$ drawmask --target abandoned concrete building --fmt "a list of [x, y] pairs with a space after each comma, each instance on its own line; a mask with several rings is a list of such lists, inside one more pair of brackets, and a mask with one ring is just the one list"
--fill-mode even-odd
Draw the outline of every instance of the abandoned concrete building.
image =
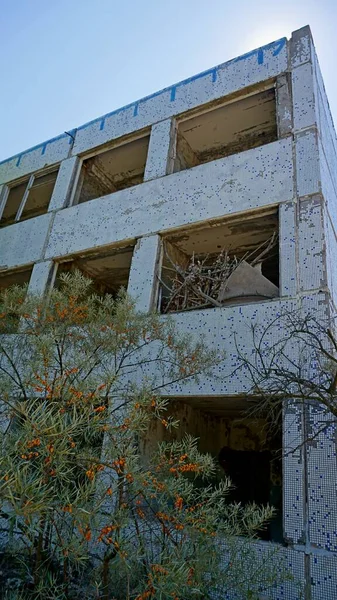
[[[271, 321], [284, 307], [318, 308], [329, 316], [337, 307], [337, 141], [309, 27], [305, 27], [285, 37], [87, 123], [0, 163], [0, 290], [14, 283], [28, 283], [30, 292], [43, 293], [57, 283], [60, 272], [76, 267], [92, 278], [97, 291], [115, 293], [124, 285], [142, 310], [170, 313], [183, 331], [201, 334], [210, 346], [228, 351], [224, 369], [229, 375], [236, 363], [233, 332], [242, 350], [250, 351], [250, 323]], [[296, 450], [304, 432], [285, 418], [282, 431], [270, 437], [259, 423], [237, 419], [247, 400], [247, 381], [229, 377], [204, 378], [200, 383], [172, 391], [172, 411], [181, 421], [181, 429], [198, 437], [201, 449], [235, 464], [236, 501], [270, 502], [279, 510], [260, 547], [268, 541], [278, 544], [296, 578], [305, 583], [305, 599], [337, 599], [337, 542], [336, 447], [323, 433], [316, 444]], [[289, 581], [272, 592], [272, 599], [298, 600], [297, 588]], [[275, 460], [275, 451], [283, 445], [288, 451], [282, 460]], [[156, 429], [149, 441], [159, 439], [164, 434]], [[204, 288], [192, 284], [198, 278], [205, 283]]]

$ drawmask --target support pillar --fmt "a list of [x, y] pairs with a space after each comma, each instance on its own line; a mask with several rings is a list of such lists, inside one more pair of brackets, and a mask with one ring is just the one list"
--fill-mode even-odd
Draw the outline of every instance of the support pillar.
[[48, 209], [48, 212], [60, 209], [68, 206], [76, 179], [79, 171], [79, 158], [75, 156], [65, 160], [61, 163]]
[[172, 119], [168, 119], [152, 126], [149, 145], [144, 177], [144, 181], [148, 181], [160, 177], [164, 176], [173, 172], [175, 136], [175, 121]]
[[129, 278], [128, 288], [128, 292], [136, 301], [138, 310], [148, 312], [155, 309], [155, 301], [157, 296], [158, 284], [157, 274], [160, 266], [161, 256], [161, 239], [157, 234], [139, 239], [134, 249]]
[[28, 294], [35, 295], [44, 295], [48, 289], [49, 286], [52, 285], [56, 267], [55, 263], [52, 261], [46, 261], [44, 262], [36, 263], [33, 268], [32, 273], [30, 279], [28, 290]]

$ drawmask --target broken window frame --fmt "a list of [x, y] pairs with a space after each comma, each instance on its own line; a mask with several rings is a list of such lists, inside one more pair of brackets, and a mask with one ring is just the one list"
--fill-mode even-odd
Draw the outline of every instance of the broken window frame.
[[[92, 199], [79, 202], [84, 180], [84, 168], [85, 164], [88, 160], [100, 157], [101, 155], [132, 143], [140, 139], [148, 138], [148, 142], [147, 157], [150, 143], [151, 131], [151, 127], [148, 127], [136, 133], [134, 133], [118, 139], [98, 150], [86, 154], [79, 157], [79, 162], [69, 203], [69, 206], [76, 206], [89, 201], [104, 197], [109, 195], [140, 184], [136, 184], [100, 195]], [[144, 166], [144, 175], [145, 173], [147, 158], [146, 158]]]
[[[11, 191], [17, 187], [27, 182], [25, 191], [24, 192], [18, 208], [13, 222], [8, 224], [10, 225], [15, 224], [20, 221], [29, 197], [29, 193], [34, 186], [36, 180], [47, 175], [55, 173], [56, 174], [54, 186], [55, 185], [59, 168], [54, 166], [51, 168], [36, 172], [25, 178], [11, 182], [6, 186], [1, 199], [0, 206], [0, 227], [8, 225], [6, 224], [2, 224], [3, 214], [9, 198]], [[28, 217], [21, 220], [27, 220], [34, 217]], [[48, 206], [47, 209], [43, 214], [48, 213]], [[50, 201], [52, 193], [49, 200]]]

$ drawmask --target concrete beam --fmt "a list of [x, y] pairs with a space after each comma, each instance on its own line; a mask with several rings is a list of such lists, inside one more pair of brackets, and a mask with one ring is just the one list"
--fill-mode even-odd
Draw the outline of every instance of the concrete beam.
[[50, 234], [46, 257], [53, 258], [93, 249], [128, 239], [136, 239], [159, 232], [188, 226], [212, 219], [222, 218], [226, 215], [269, 206], [292, 200], [294, 196], [293, 176], [292, 141], [289, 137], [258, 148], [204, 164], [192, 169], [150, 181], [138, 186], [125, 189], [102, 198], [58, 211]]
[[102, 194], [98, 195], [104, 195], [112, 193], [117, 190], [117, 188], [114, 182], [112, 177], [107, 174], [104, 169], [100, 160], [96, 157], [88, 160], [85, 164], [87, 171], [88, 177], [93, 176], [98, 183], [98, 187], [101, 188]]
[[43, 258], [44, 251], [48, 238], [53, 217], [53, 215], [49, 213], [19, 222], [0, 229], [0, 250], [1, 264], [5, 264], [12, 269], [33, 263]]

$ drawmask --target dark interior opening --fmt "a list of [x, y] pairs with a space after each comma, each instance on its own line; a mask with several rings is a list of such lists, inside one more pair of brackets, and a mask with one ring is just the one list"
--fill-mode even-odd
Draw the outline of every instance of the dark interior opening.
[[9, 225], [16, 222], [39, 216], [47, 212], [56, 181], [58, 170], [53, 171], [28, 178], [22, 182], [10, 186], [6, 202], [0, 221], [0, 227]]
[[60, 284], [60, 273], [71, 272], [78, 268], [84, 275], [92, 280], [92, 290], [100, 295], [109, 294], [116, 296], [121, 288], [127, 289], [133, 251], [133, 244], [128, 246], [116, 248], [112, 250], [102, 253], [80, 256], [59, 264], [55, 282], [57, 288]]
[[5, 271], [0, 274], [0, 291], [7, 289], [15, 285], [21, 286], [29, 283], [33, 267], [29, 267], [28, 269], [21, 270], [17, 271], [17, 270], [9, 272]]
[[[4, 293], [10, 288], [14, 286], [28, 286], [33, 268], [32, 266], [23, 270], [22, 270], [0, 273], [0, 303], [2, 302]], [[6, 318], [0, 321], [0, 333], [4, 333], [8, 334], [17, 332], [19, 327], [20, 317], [14, 312], [12, 313], [7, 313]]]
[[149, 135], [130, 141], [94, 156], [83, 161], [77, 190], [74, 203], [81, 203], [116, 192], [123, 189], [137, 185], [143, 182], [149, 142]]
[[19, 220], [23, 220], [41, 215], [47, 212], [49, 204], [54, 188], [57, 176], [57, 170], [44, 175], [36, 176], [31, 187], [30, 187], [28, 195]]
[[281, 485], [282, 469], [280, 453], [269, 450], [262, 451], [244, 450], [234, 450], [225, 445], [219, 452], [218, 459], [221, 469], [231, 480], [234, 486], [228, 497], [229, 502], [241, 503], [243, 506], [254, 503], [260, 505], [265, 505], [269, 504], [274, 507], [277, 512], [275, 516], [268, 525], [267, 529], [259, 532], [259, 538], [281, 543], [283, 542], [282, 523], [282, 490]]
[[[227, 476], [231, 479], [233, 486], [228, 495], [228, 502], [239, 502], [243, 505], [253, 503], [273, 506], [276, 512], [275, 516], [265, 529], [259, 531], [259, 538], [283, 543], [282, 516], [282, 435], [281, 428], [271, 424], [268, 419], [262, 415], [252, 416], [250, 407], [257, 401], [245, 397], [232, 398], [185, 397], [179, 400], [171, 399], [168, 413], [180, 422], [178, 428], [168, 431], [161, 423], [153, 422], [143, 442], [143, 453], [150, 456], [159, 441], [179, 440], [188, 434], [198, 439], [199, 451], [212, 454], [218, 469], [213, 479], [214, 485]], [[201, 480], [200, 485], [206, 485]]]

